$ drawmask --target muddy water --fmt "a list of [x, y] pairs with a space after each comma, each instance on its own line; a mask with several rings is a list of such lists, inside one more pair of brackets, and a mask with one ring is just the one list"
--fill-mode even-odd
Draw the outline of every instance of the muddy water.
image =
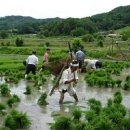
[[[32, 94], [27, 96], [27, 95], [24, 94], [26, 86], [28, 84], [26, 80], [22, 80], [16, 85], [11, 85], [11, 94], [17, 94], [21, 99], [21, 100], [20, 104], [15, 108], [23, 112], [26, 112], [29, 117], [31, 120], [32, 124], [30, 128], [26, 130], [48, 130], [50, 129], [48, 124], [53, 122], [53, 119], [51, 115], [55, 113], [66, 114], [70, 111], [70, 106], [80, 106], [81, 109], [87, 109], [87, 100], [89, 100], [91, 98], [96, 98], [96, 99], [101, 101], [103, 105], [106, 105], [108, 99], [113, 97], [113, 94], [119, 89], [107, 88], [101, 88], [95, 87], [97, 88], [89, 87], [87, 86], [82, 75], [79, 75], [80, 79], [78, 85], [77, 83], [76, 89], [79, 100], [80, 101], [76, 104], [74, 103], [74, 99], [71, 97], [66, 93], [63, 105], [59, 105], [58, 101], [59, 99], [59, 92], [57, 91], [51, 96], [48, 95], [47, 102], [49, 103], [48, 105], [44, 107], [39, 107], [41, 106], [37, 105], [37, 101], [40, 96], [41, 92], [45, 91], [49, 92], [52, 86], [52, 82], [51, 80], [43, 86], [42, 85], [41, 90], [38, 90], [32, 86]], [[123, 95], [123, 101], [122, 103], [128, 108], [130, 108], [130, 92], [127, 92], [123, 90], [121, 90]], [[130, 74], [130, 69], [125, 69], [122, 73], [123, 76], [115, 76], [113, 77], [117, 79], [121, 77], [122, 77], [122, 80], [126, 75]]]

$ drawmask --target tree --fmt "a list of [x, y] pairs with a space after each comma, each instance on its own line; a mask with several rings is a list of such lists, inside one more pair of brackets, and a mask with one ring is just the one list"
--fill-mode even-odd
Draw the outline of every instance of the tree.
[[3, 30], [0, 34], [0, 36], [3, 40], [4, 39], [8, 38], [8, 33], [4, 31]]
[[103, 44], [103, 41], [101, 39], [99, 42], [98, 40], [97, 46], [101, 47], [105, 46]]
[[86, 35], [85, 34], [82, 38], [82, 41], [87, 42], [93, 42], [94, 40], [94, 39], [93, 35], [89, 34]]
[[16, 42], [15, 40], [16, 46], [23, 46], [23, 42], [24, 43], [22, 38], [20, 39], [21, 38], [16, 38]]
[[87, 32], [82, 28], [77, 28], [73, 30], [72, 29], [71, 34], [73, 36], [80, 36], [85, 34]]
[[77, 51], [79, 47], [80, 47], [82, 51], [84, 47], [81, 43], [80, 39], [74, 39], [73, 43], [72, 44], [72, 48], [75, 53]]
[[129, 37], [130, 39], [130, 29], [124, 31], [120, 34], [122, 35], [122, 40], [126, 41], [126, 39], [127, 41]]

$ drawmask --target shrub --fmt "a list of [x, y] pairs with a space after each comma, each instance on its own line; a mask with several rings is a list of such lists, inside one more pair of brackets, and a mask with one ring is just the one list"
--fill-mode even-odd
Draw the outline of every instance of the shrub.
[[94, 39], [93, 35], [89, 34], [82, 36], [82, 41], [87, 42], [93, 42], [94, 40]]
[[45, 44], [48, 48], [50, 46], [50, 42], [46, 42]]
[[4, 42], [1, 42], [1, 46], [4, 46], [5, 45]]
[[15, 44], [17, 45], [15, 46], [23, 46], [23, 42], [24, 43], [22, 38], [20, 39], [21, 38], [16, 38]]
[[128, 35], [130, 35], [130, 31], [128, 32], [122, 32], [122, 39], [123, 41], [127, 41], [130, 36]]
[[80, 47], [82, 51], [84, 47], [81, 43], [80, 39], [74, 39], [73, 43], [72, 44], [72, 48], [75, 53], [77, 51], [79, 47]]
[[84, 35], [86, 32], [83, 28], [79, 27], [71, 31], [71, 35], [73, 36], [77, 36], [75, 37], [79, 36]]
[[6, 46], [10, 46], [10, 42], [6, 42]]
[[97, 46], [102, 47], [104, 46], [103, 43], [104, 42], [100, 40], [99, 42], [98, 40]]
[[8, 38], [8, 33], [6, 31], [2, 31], [1, 33], [0, 31], [0, 36], [3, 40], [4, 39]]

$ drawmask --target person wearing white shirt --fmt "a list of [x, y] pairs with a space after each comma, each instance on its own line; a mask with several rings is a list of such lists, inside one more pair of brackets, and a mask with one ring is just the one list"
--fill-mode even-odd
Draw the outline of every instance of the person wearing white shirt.
[[85, 59], [84, 62], [86, 66], [86, 70], [90, 70], [91, 69], [95, 70], [101, 68], [102, 66], [102, 62], [96, 59], [91, 59], [93, 60], [89, 59]]
[[60, 104], [63, 103], [64, 98], [64, 94], [67, 92], [68, 92], [70, 96], [74, 97], [75, 101], [78, 102], [78, 98], [76, 92], [76, 91], [73, 86], [75, 82], [76, 84], [78, 80], [77, 68], [78, 70], [79, 65], [77, 61], [75, 60], [73, 60], [71, 64], [70, 62], [70, 67], [64, 70], [62, 74], [61, 78], [59, 82], [60, 99], [59, 102]]
[[32, 72], [35, 76], [36, 72], [36, 66], [38, 63], [38, 57], [36, 55], [36, 51], [32, 51], [32, 55], [28, 56], [28, 58], [26, 59], [27, 67], [26, 65], [26, 70], [25, 79], [29, 73]]

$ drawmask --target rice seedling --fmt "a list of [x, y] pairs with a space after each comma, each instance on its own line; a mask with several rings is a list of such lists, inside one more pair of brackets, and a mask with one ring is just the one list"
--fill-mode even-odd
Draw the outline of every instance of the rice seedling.
[[38, 100], [38, 104], [41, 105], [47, 105], [47, 100], [46, 102], [47, 97], [47, 93], [45, 92], [43, 93], [42, 93]]
[[20, 98], [16, 95], [14, 95], [8, 99], [7, 102], [8, 106], [11, 107], [12, 107], [14, 103], [20, 102]]
[[28, 128], [29, 127], [31, 123], [26, 113], [19, 112], [15, 110], [12, 110], [7, 116], [4, 121], [5, 127], [7, 127], [11, 129], [12, 130], [20, 129], [24, 128]]
[[32, 93], [31, 88], [32, 87], [28, 86], [26, 88], [26, 92], [25, 90], [24, 94], [28, 94], [27, 95]]
[[82, 112], [81, 112], [80, 108], [74, 108], [72, 111], [72, 115], [74, 120], [80, 120], [81, 116], [82, 116]]
[[0, 84], [1, 95], [4, 96], [10, 96], [10, 90], [7, 84], [6, 83], [1, 85]]

